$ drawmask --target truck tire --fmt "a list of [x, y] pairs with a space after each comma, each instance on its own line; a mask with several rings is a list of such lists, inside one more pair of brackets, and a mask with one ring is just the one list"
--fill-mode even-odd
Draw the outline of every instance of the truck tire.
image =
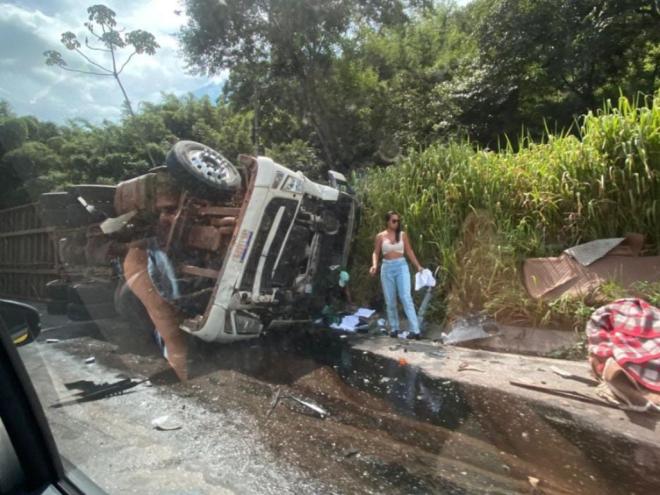
[[67, 317], [73, 321], [86, 321], [113, 318], [117, 316], [113, 303], [89, 304], [85, 305], [73, 303], [69, 303], [67, 306]]
[[141, 333], [152, 335], [154, 329], [154, 325], [144, 306], [137, 296], [133, 293], [127, 283], [123, 282], [118, 284], [114, 296], [114, 306], [117, 313], [123, 318], [128, 321], [131, 326]]
[[68, 302], [60, 300], [52, 300], [47, 302], [47, 313], [51, 315], [63, 315], [67, 313]]
[[58, 301], [68, 301], [68, 292], [69, 284], [65, 281], [60, 279], [56, 279], [46, 283], [46, 296], [49, 300]]
[[170, 174], [192, 192], [198, 195], [207, 196], [218, 192], [232, 194], [241, 188], [242, 180], [239, 170], [222, 155], [211, 148], [200, 143], [192, 141], [179, 141], [172, 147], [166, 158], [166, 164]]
[[73, 303], [82, 305], [107, 304], [114, 299], [114, 285], [110, 283], [95, 283], [77, 283], [70, 286], [68, 292], [68, 300]]

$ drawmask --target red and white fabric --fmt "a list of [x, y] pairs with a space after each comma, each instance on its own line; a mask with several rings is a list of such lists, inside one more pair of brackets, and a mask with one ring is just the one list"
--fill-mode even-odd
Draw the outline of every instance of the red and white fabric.
[[644, 387], [655, 392], [660, 392], [660, 310], [643, 300], [631, 298], [615, 301], [596, 310], [591, 316], [586, 328], [589, 355], [595, 372], [601, 376], [605, 362], [611, 357], [623, 368], [628, 376]]

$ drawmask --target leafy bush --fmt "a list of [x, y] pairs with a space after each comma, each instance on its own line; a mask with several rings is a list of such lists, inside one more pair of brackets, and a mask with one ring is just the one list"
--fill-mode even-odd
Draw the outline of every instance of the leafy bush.
[[[421, 262], [426, 265], [439, 264], [442, 268], [442, 289], [438, 292], [450, 317], [467, 312], [485, 310], [502, 320], [519, 323], [567, 325], [589, 311], [576, 302], [547, 303], [530, 300], [520, 282], [519, 265], [525, 257], [557, 255], [567, 247], [598, 238], [620, 236], [628, 232], [639, 232], [646, 235], [645, 254], [657, 254], [660, 240], [660, 100], [638, 104], [621, 97], [617, 106], [607, 103], [600, 112], [587, 114], [580, 121], [581, 138], [568, 134], [548, 135], [540, 142], [525, 141], [525, 146], [515, 151], [509, 145], [497, 152], [475, 148], [468, 142], [434, 145], [422, 151], [412, 151], [395, 165], [385, 168], [373, 168], [354, 180], [364, 207], [355, 260], [355, 294], [365, 296], [375, 289], [376, 282], [365, 277], [370, 261], [374, 234], [384, 227], [383, 213], [393, 209], [399, 211]], [[437, 311], [435, 317], [446, 316]]]

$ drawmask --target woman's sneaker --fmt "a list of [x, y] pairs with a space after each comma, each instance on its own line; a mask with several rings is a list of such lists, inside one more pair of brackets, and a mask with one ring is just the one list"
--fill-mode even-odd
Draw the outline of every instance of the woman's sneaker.
[[399, 337], [399, 332], [397, 331], [390, 331], [389, 334], [390, 337], [393, 338], [397, 338], [398, 335]]
[[408, 340], [420, 340], [421, 336], [420, 333], [416, 333], [408, 332], [405, 338]]

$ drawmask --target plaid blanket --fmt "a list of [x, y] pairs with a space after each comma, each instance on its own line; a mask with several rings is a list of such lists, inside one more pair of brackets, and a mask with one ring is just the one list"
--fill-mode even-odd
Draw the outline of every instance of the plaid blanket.
[[586, 328], [588, 343], [588, 351], [596, 373], [602, 375], [604, 364], [608, 358], [613, 357], [632, 379], [652, 391], [660, 392], [660, 310], [641, 299], [628, 298], [615, 301], [596, 310], [591, 316]]

